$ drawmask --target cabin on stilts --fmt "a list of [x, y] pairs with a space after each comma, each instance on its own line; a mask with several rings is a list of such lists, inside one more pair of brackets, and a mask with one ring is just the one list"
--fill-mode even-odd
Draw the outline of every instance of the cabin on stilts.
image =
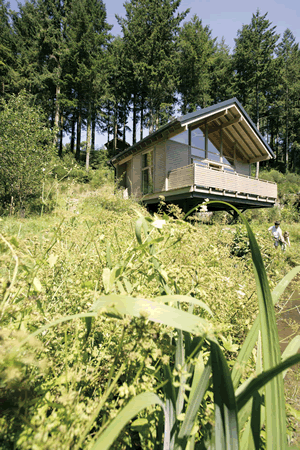
[[[155, 207], [163, 196], [166, 202], [177, 204], [186, 212], [192, 207], [202, 203], [204, 199], [223, 201], [230, 203], [242, 210], [253, 208], [273, 207], [277, 197], [277, 184], [259, 179], [259, 162], [274, 158], [275, 155], [237, 99], [233, 98], [218, 104], [179, 117], [171, 121], [140, 141], [113, 157], [110, 162], [114, 166], [119, 185], [124, 191], [124, 197], [134, 197], [150, 207]], [[251, 164], [257, 164], [255, 177], [251, 176]], [[225, 209], [224, 206], [210, 205], [209, 209]]]

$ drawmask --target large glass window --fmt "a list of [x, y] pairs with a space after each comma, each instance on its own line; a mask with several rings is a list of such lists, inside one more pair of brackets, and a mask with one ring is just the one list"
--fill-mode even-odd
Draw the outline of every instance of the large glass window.
[[142, 188], [143, 194], [146, 194], [153, 193], [153, 150], [149, 151], [149, 152], [142, 154]]
[[[193, 162], [197, 163], [206, 158], [205, 149], [205, 133], [199, 127], [191, 131], [191, 158]], [[221, 142], [221, 134], [220, 139], [216, 147], [208, 138], [207, 145], [207, 160], [216, 163], [221, 163], [221, 156], [220, 152]], [[183, 144], [188, 145], [188, 130], [187, 130], [171, 138], [171, 140]], [[234, 159], [230, 157], [225, 157], [223, 154], [223, 159], [222, 163], [226, 166], [226, 165], [234, 167]]]

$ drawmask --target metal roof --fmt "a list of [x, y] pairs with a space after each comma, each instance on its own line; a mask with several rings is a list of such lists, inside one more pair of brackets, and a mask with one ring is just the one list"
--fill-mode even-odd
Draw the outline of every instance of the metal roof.
[[208, 138], [216, 148], [220, 148], [220, 130], [222, 130], [223, 154], [229, 157], [235, 152], [237, 159], [251, 163], [269, 159], [275, 157], [274, 153], [262, 136], [236, 97], [225, 101], [179, 117], [174, 119], [143, 139], [114, 157], [110, 162], [117, 163], [130, 155], [146, 148], [158, 141], [165, 140], [172, 136], [179, 134], [189, 128], [194, 129], [199, 128], [204, 132], [207, 125], [208, 128]]

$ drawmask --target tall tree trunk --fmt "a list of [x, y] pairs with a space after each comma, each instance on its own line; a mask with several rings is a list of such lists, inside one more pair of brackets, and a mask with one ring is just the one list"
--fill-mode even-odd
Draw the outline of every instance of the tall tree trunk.
[[136, 98], [136, 94], [134, 91], [133, 104], [133, 127], [132, 140], [132, 144], [133, 146], [136, 142], [136, 130], [137, 112]]
[[150, 92], [151, 97], [150, 104], [150, 110], [149, 127], [149, 134], [153, 133], [154, 127], [154, 109], [152, 97], [151, 93]]
[[58, 154], [61, 159], [63, 152], [63, 115], [61, 115], [60, 120], [60, 131], [59, 135], [60, 133], [59, 145], [59, 149]]
[[109, 144], [110, 136], [110, 108], [108, 103], [108, 107], [107, 111], [108, 109], [107, 120], [107, 141]]
[[123, 143], [127, 142], [126, 141], [126, 114], [124, 114], [123, 125]]
[[96, 125], [96, 121], [95, 106], [93, 101], [92, 104], [92, 131], [91, 146], [91, 150], [92, 152], [95, 151], [95, 139], [96, 129], [95, 131]]
[[118, 103], [116, 100], [115, 105], [114, 117], [113, 138], [113, 151], [115, 155], [117, 150], [117, 146], [118, 132], [117, 134], [118, 128], [118, 111], [117, 107]]
[[[59, 82], [56, 86], [56, 93], [55, 112], [54, 125], [57, 130], [58, 130], [59, 126], [60, 110], [60, 102], [59, 98], [60, 94], [60, 87]], [[57, 147], [59, 134], [59, 131], [57, 131], [57, 133], [54, 138], [54, 146]]]
[[81, 113], [82, 115], [81, 106], [81, 99], [79, 102], [78, 108], [77, 127], [77, 132], [76, 147], [76, 151], [75, 158], [79, 163], [80, 159], [80, 155], [81, 141], [81, 126], [82, 118]]
[[140, 140], [144, 139], [143, 138], [143, 129], [144, 113], [144, 100], [143, 95], [141, 101], [141, 105], [140, 118], [141, 116], [140, 123]]
[[72, 117], [71, 125], [72, 123], [71, 134], [70, 149], [72, 154], [74, 154], [75, 140], [75, 128], [76, 122], [74, 114]]
[[89, 169], [90, 152], [91, 146], [91, 101], [89, 101], [88, 108], [87, 127], [87, 134], [86, 153], [86, 171], [90, 170]]
[[286, 117], [285, 124], [285, 172], [287, 172], [289, 168], [289, 135], [288, 137], [289, 129], [289, 115], [288, 96], [288, 90], [287, 88], [286, 95], [286, 99], [285, 104], [286, 102], [285, 109], [285, 113]]

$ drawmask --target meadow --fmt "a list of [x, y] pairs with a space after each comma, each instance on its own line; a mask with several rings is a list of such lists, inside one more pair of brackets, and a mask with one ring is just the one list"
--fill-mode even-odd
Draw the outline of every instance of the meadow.
[[[157, 216], [150, 216], [145, 208], [131, 200], [124, 200], [110, 183], [94, 188], [69, 180], [57, 187], [53, 211], [23, 218], [13, 216], [0, 218], [1, 297], [0, 360], [0, 448], [29, 450], [52, 449], [80, 449], [239, 448], [236, 442], [240, 439], [240, 448], [275, 448], [268, 441], [267, 397], [262, 384], [254, 388], [254, 400], [232, 400], [232, 386], [224, 387], [233, 372], [238, 370], [233, 387], [243, 386], [245, 393], [252, 375], [266, 372], [271, 368], [261, 355], [273, 341], [264, 341], [264, 329], [254, 341], [247, 363], [235, 365], [260, 309], [260, 286], [254, 273], [260, 273], [258, 258], [253, 272], [253, 241], [243, 221], [229, 225], [227, 213], [219, 213], [210, 222], [201, 216], [192, 221], [183, 220], [183, 214], [174, 207], [172, 216], [164, 207]], [[295, 210], [287, 207], [285, 211], [259, 211], [245, 213], [259, 247], [273, 299], [284, 301], [291, 295], [287, 283], [293, 280], [295, 290], [298, 285], [300, 227]], [[282, 229], [289, 229], [292, 246], [285, 252], [275, 250], [267, 229], [279, 214], [283, 220]], [[287, 425], [288, 443], [298, 445], [296, 395], [290, 394]], [[249, 418], [259, 396], [259, 432], [251, 435], [252, 424]], [[219, 383], [226, 393], [226, 399], [219, 397], [215, 387]], [[215, 429], [218, 420], [224, 430], [219, 441]], [[263, 277], [263, 298], [271, 299]], [[286, 357], [297, 351], [297, 338]], [[223, 377], [216, 379], [216, 366]], [[299, 333], [295, 323], [293, 338]], [[275, 353], [273, 362], [280, 363]], [[205, 386], [200, 396], [199, 385]], [[216, 403], [221, 412], [216, 416]], [[129, 414], [128, 404], [135, 413]], [[121, 425], [118, 430], [116, 417]]]

